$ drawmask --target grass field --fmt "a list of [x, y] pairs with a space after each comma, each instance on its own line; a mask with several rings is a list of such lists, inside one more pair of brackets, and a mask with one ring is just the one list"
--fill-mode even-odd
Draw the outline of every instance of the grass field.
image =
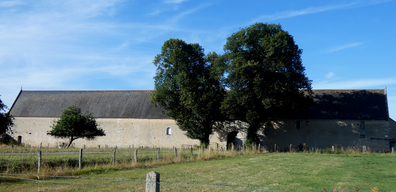
[[[105, 166], [76, 171], [75, 175], [92, 177], [88, 179], [64, 179], [60, 178], [56, 179], [47, 178], [41, 181], [30, 181], [1, 179], [0, 191], [144, 191], [145, 185], [145, 175], [152, 170], [161, 173], [161, 191], [226, 191], [237, 190], [260, 191], [264, 190], [281, 191], [312, 191], [310, 189], [316, 189], [321, 190], [325, 188], [329, 191], [336, 187], [340, 190], [346, 187], [352, 191], [354, 187], [366, 192], [375, 187], [379, 187], [380, 191], [396, 191], [396, 156], [391, 154], [318, 154], [296, 153], [267, 153], [227, 157], [213, 160], [177, 163], [162, 165], [149, 165], [137, 168], [131, 168], [127, 170]], [[141, 180], [105, 180], [96, 178], [143, 179]]]

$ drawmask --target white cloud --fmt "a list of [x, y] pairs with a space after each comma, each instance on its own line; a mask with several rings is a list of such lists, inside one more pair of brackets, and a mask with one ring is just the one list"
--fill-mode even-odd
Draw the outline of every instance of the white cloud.
[[326, 78], [332, 78], [335, 74], [333, 72], [329, 72], [326, 76]]
[[333, 48], [329, 49], [326, 53], [330, 53], [335, 52], [346, 49], [358, 46], [364, 44], [362, 43], [351, 43], [349, 44], [343, 45]]

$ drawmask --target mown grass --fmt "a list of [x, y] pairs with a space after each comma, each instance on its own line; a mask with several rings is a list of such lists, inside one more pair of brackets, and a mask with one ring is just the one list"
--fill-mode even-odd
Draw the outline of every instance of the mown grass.
[[[205, 161], [175, 161], [168, 164], [150, 164], [135, 166], [124, 169], [120, 167], [102, 166], [93, 167], [74, 171], [72, 175], [82, 175], [91, 177], [110, 178], [143, 179], [114, 185], [105, 185], [105, 183], [120, 182], [116, 181], [93, 179], [47, 179], [40, 181], [1, 180], [0, 191], [117, 191], [144, 191], [146, 174], [151, 171], [155, 171], [161, 173], [161, 191], [232, 191], [229, 187], [240, 190], [307, 191], [307, 188], [321, 190], [325, 188], [329, 191], [335, 187], [340, 190], [348, 186], [351, 191], [354, 187], [366, 192], [375, 187], [379, 187], [380, 191], [396, 191], [396, 156], [392, 154], [369, 153], [363, 154], [325, 154], [303, 153], [262, 153], [225, 157], [219, 156], [219, 158]], [[223, 185], [213, 186], [207, 185], [204, 183], [238, 185], [240, 186], [227, 186]], [[69, 184], [45, 183], [45, 181], [67, 182]], [[92, 183], [95, 185], [79, 185], [75, 183]], [[270, 188], [243, 186], [241, 185], [258, 186], [267, 186]], [[166, 183], [168, 182], [182, 182], [180, 183]]]

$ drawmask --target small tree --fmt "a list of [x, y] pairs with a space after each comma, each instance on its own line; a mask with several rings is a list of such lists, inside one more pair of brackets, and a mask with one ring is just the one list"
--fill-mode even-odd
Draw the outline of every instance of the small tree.
[[92, 113], [85, 115], [81, 114], [81, 109], [74, 105], [72, 105], [65, 109], [61, 115], [59, 120], [55, 120], [52, 126], [52, 130], [47, 132], [47, 135], [53, 136], [57, 138], [69, 138], [69, 143], [67, 148], [71, 145], [74, 140], [81, 138], [85, 138], [89, 140], [93, 140], [98, 136], [105, 136], [104, 130], [98, 127], [98, 125]]
[[13, 118], [7, 111], [6, 113], [7, 106], [3, 103], [1, 99], [0, 100], [0, 135], [6, 133], [6, 131], [10, 130], [13, 125]]

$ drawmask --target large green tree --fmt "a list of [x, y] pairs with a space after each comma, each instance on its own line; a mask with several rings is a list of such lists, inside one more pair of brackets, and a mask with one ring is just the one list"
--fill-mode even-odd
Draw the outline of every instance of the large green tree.
[[105, 136], [104, 129], [99, 128], [95, 118], [92, 113], [85, 115], [82, 114], [81, 109], [74, 105], [72, 105], [65, 109], [58, 120], [54, 121], [54, 123], [51, 130], [47, 132], [47, 135], [53, 136], [57, 138], [69, 138], [69, 144], [67, 145], [67, 149], [71, 145], [74, 140], [81, 138], [85, 138], [89, 140], [93, 140], [98, 136]]
[[6, 131], [12, 129], [10, 128], [14, 125], [13, 122], [13, 118], [7, 111], [6, 113], [7, 107], [0, 98], [0, 135], [4, 133], [6, 133]]
[[153, 63], [157, 68], [155, 78], [155, 92], [151, 94], [151, 99], [154, 104], [163, 108], [168, 116], [174, 119], [181, 130], [186, 131], [186, 135], [190, 138], [200, 140], [201, 145], [206, 147], [209, 143], [209, 136], [212, 134], [214, 126], [221, 125], [222, 116], [220, 112], [220, 106], [225, 94], [225, 90], [220, 85], [218, 80], [219, 75], [215, 69], [216, 61], [219, 56], [215, 53], [211, 53], [205, 56], [203, 48], [198, 44], [188, 44], [182, 40], [178, 39], [169, 39], [163, 44], [161, 53], [156, 56]]
[[301, 57], [302, 50], [295, 43], [292, 36], [279, 25], [272, 24], [256, 23], [231, 35], [224, 46], [225, 53], [223, 58], [226, 62], [226, 81], [227, 85], [230, 90], [225, 99], [222, 105], [222, 110], [227, 113], [230, 118], [243, 121], [249, 124], [247, 132], [247, 144], [259, 143], [257, 132], [265, 123], [284, 118], [292, 118], [296, 111], [303, 112], [312, 101], [311, 81], [306, 77], [305, 70], [302, 64]]

